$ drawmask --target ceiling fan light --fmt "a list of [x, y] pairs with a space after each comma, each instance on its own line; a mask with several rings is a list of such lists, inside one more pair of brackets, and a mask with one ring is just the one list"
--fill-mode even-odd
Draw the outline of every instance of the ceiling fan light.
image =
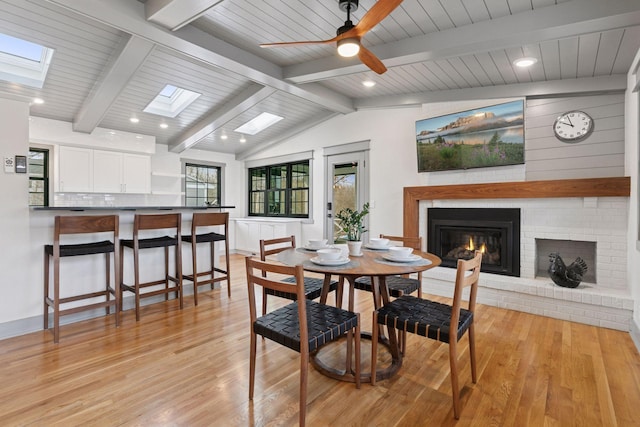
[[360, 47], [359, 40], [356, 38], [345, 38], [337, 42], [337, 49], [340, 56], [345, 57], [352, 57], [358, 54]]

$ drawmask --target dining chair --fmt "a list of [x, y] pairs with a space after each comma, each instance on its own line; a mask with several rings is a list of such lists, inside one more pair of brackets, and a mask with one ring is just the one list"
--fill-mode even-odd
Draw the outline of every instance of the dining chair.
[[[296, 248], [296, 244], [295, 235], [291, 236], [271, 239], [264, 239], [260, 240], [260, 257], [261, 261], [266, 261], [266, 256], [273, 255], [288, 249]], [[304, 294], [307, 299], [315, 299], [321, 296], [324, 279], [304, 276]], [[263, 288], [262, 309], [262, 314], [266, 313], [267, 305], [267, 296], [271, 295], [295, 301], [298, 295], [294, 292], [281, 292], [267, 288]], [[336, 307], [341, 307], [342, 297], [342, 286], [339, 286], [339, 282], [331, 280], [329, 288], [329, 292], [335, 291], [336, 303]], [[295, 283], [295, 277], [288, 277], [281, 280], [287, 283]]]
[[[354, 343], [355, 365], [355, 377], [356, 387], [360, 389], [360, 323], [359, 314], [335, 307], [315, 302], [305, 298], [304, 278], [302, 265], [288, 266], [263, 262], [251, 257], [246, 257], [246, 272], [248, 289], [251, 326], [250, 353], [250, 372], [249, 399], [253, 401], [255, 381], [257, 334], [261, 335], [300, 353], [300, 386], [299, 397], [300, 401], [299, 420], [300, 426], [305, 426], [308, 369], [310, 353], [314, 352], [325, 344], [336, 340], [346, 334], [348, 349]], [[297, 296], [296, 301], [257, 317], [255, 286], [260, 286], [264, 289], [269, 289], [275, 292], [292, 293]], [[292, 283], [272, 279], [271, 276], [263, 277], [263, 271], [275, 275], [287, 275], [295, 278]]]
[[[414, 279], [408, 275], [398, 276], [392, 276], [386, 277], [386, 282], [390, 296], [397, 297], [414, 293], [416, 290], [418, 293], [418, 297], [422, 298], [422, 274], [420, 271]], [[409, 247], [420, 251], [422, 247], [422, 237], [403, 237], [380, 234], [381, 238], [389, 239], [390, 243], [400, 243], [404, 246]], [[356, 279], [354, 286], [357, 289], [369, 292], [372, 292], [372, 278], [367, 276]]]
[[[398, 329], [402, 334], [409, 332], [449, 344], [449, 356], [454, 414], [455, 418], [459, 419], [461, 410], [460, 405], [460, 390], [458, 386], [458, 342], [464, 335], [468, 331], [472, 381], [475, 385], [477, 379], [474, 325], [474, 316], [478, 284], [482, 259], [482, 255], [478, 250], [473, 259], [467, 260], [458, 259], [453, 301], [451, 305], [407, 295], [402, 296], [388, 303], [373, 312], [373, 324], [386, 325], [389, 330], [389, 334], [393, 333], [390, 328]], [[376, 354], [379, 329], [374, 326], [372, 336], [372, 354]], [[371, 383], [375, 386], [376, 378], [376, 357], [371, 357]], [[463, 289], [470, 287], [467, 309], [462, 308]], [[452, 331], [451, 325], [456, 325]]]

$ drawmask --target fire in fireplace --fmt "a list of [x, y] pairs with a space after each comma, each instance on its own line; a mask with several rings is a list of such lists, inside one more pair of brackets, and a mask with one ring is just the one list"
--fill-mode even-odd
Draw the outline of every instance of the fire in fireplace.
[[520, 277], [520, 209], [514, 208], [428, 208], [428, 225], [427, 250], [439, 256], [442, 260], [442, 266], [455, 268], [458, 259], [471, 259], [476, 250], [483, 252], [483, 260], [482, 271]]

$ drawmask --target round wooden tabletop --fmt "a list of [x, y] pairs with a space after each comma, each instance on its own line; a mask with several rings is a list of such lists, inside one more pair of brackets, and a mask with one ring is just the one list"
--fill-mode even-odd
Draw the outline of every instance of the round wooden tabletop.
[[309, 261], [316, 256], [316, 253], [302, 248], [295, 248], [286, 250], [278, 254], [278, 261], [288, 265], [295, 265], [302, 264], [306, 271], [344, 276], [384, 276], [408, 274], [427, 270], [440, 265], [442, 259], [430, 253], [414, 250], [413, 254], [422, 258], [413, 262], [399, 262], [389, 261], [384, 258], [386, 251], [362, 249], [362, 256], [349, 256], [349, 262], [345, 264], [332, 266], [316, 264], [316, 263]]

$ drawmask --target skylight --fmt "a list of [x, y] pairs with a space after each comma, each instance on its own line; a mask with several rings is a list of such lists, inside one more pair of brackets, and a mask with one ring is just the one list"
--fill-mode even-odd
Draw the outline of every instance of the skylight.
[[28, 41], [3, 34], [0, 33], [0, 80], [21, 84], [37, 88], [42, 88], [44, 83], [53, 54], [54, 50]]
[[174, 118], [179, 114], [202, 94], [167, 84], [151, 102], [145, 107], [143, 111], [149, 113]]
[[269, 127], [283, 119], [284, 118], [279, 116], [269, 113], [264, 112], [234, 130], [236, 132], [250, 135], [254, 135]]

